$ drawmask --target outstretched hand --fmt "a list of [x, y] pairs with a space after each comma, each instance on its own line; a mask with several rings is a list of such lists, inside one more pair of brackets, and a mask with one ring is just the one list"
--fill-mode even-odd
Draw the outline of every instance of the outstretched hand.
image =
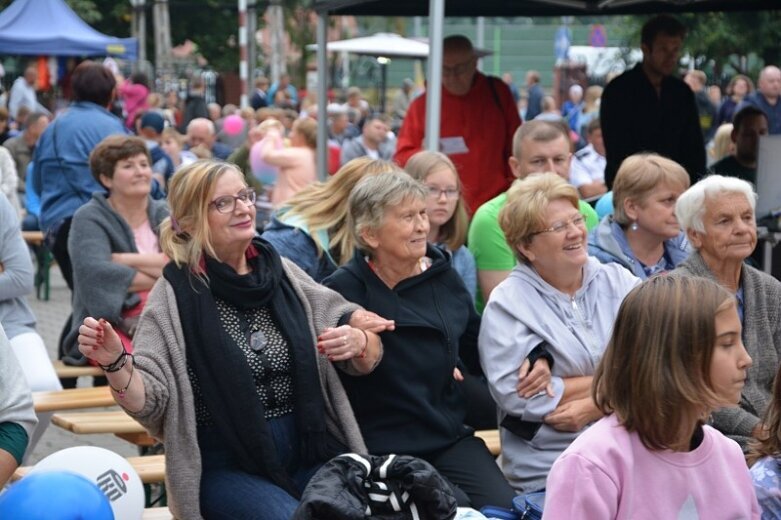
[[85, 357], [94, 361], [99, 365], [109, 365], [117, 360], [124, 349], [119, 337], [111, 325], [104, 319], [97, 320], [91, 317], [86, 317], [79, 329], [79, 334], [78, 338], [79, 350]]
[[363, 330], [376, 333], [380, 333], [384, 331], [391, 331], [395, 329], [395, 322], [392, 320], [388, 320], [380, 316], [373, 312], [359, 309], [352, 313], [349, 323], [350, 326]]

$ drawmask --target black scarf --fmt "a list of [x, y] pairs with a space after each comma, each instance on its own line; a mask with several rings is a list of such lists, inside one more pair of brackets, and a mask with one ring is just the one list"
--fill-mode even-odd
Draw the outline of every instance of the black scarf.
[[206, 256], [205, 267], [210, 281], [208, 286], [186, 267], [178, 268], [171, 262], [164, 269], [164, 276], [174, 289], [186, 346], [187, 362], [196, 374], [203, 399], [223, 439], [246, 472], [266, 476], [296, 498], [299, 493], [277, 455], [273, 440], [264, 417], [264, 408], [258, 396], [252, 374], [243, 352], [233, 344], [219, 322], [219, 314], [214, 298], [220, 298], [242, 310], [268, 306], [272, 316], [289, 346], [292, 358], [295, 399], [294, 409], [300, 440], [301, 462], [308, 465], [327, 460], [333, 455], [327, 447], [324, 397], [321, 392], [315, 351], [305, 311], [284, 271], [279, 255], [267, 242], [257, 238], [252, 243], [258, 255], [247, 254], [251, 272], [240, 276], [231, 267]]

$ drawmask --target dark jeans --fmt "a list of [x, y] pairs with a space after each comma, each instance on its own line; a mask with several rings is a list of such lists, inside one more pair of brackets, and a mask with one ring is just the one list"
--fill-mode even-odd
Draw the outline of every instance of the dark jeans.
[[432, 465], [446, 478], [454, 485], [455, 496], [460, 507], [471, 507], [478, 510], [488, 505], [506, 508], [511, 508], [515, 493], [504, 477], [493, 456], [489, 451], [482, 439], [473, 436], [469, 436], [462, 439], [447, 449], [421, 457]]
[[22, 231], [39, 231], [40, 229], [39, 224], [39, 220], [37, 216], [28, 212], [24, 217], [21, 225], [22, 227]]
[[45, 238], [46, 244], [57, 262], [57, 263], [69, 289], [73, 291], [72, 267], [68, 250], [68, 240], [71, 224], [72, 217], [68, 217], [58, 224], [47, 230]]
[[[269, 479], [242, 471], [232, 454], [214, 429], [199, 428], [198, 439], [202, 460], [201, 494], [200, 503], [202, 516], [209, 519], [226, 519], [288, 520], [298, 506], [298, 500], [274, 484]], [[298, 461], [299, 443], [294, 415], [290, 414], [284, 417], [268, 420], [267, 425], [273, 438], [279, 459], [283, 462], [301, 492], [311, 478], [320, 466], [301, 468]]]

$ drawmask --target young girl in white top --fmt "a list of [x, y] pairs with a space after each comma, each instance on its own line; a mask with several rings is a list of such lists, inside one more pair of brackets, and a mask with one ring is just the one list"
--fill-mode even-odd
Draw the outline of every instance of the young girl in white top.
[[593, 391], [596, 404], [607, 415], [578, 437], [555, 462], [548, 476], [544, 515], [546, 519], [592, 518], [597, 519], [760, 519], [760, 513], [751, 480], [740, 446], [704, 423], [712, 409], [737, 405], [751, 360], [741, 341], [741, 327], [734, 296], [710, 280], [660, 275], [633, 289], [621, 305], [610, 342], [594, 376]]

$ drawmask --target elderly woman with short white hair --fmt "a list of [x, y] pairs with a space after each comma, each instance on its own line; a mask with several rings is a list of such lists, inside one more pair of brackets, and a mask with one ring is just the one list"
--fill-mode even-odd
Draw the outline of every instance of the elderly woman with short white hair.
[[742, 339], [748, 352], [754, 361], [753, 366], [749, 368], [739, 407], [719, 410], [712, 414], [713, 425], [723, 433], [738, 442], [745, 451], [750, 439], [764, 434], [761, 419], [772, 396], [772, 384], [781, 356], [781, 283], [772, 277], [744, 263], [754, 250], [757, 242], [757, 233], [755, 221], [755, 207], [756, 195], [748, 182], [735, 178], [712, 175], [698, 182], [681, 195], [676, 204], [676, 215], [681, 226], [686, 232], [695, 252], [672, 273], [705, 277], [716, 281], [735, 294], [743, 327]]

